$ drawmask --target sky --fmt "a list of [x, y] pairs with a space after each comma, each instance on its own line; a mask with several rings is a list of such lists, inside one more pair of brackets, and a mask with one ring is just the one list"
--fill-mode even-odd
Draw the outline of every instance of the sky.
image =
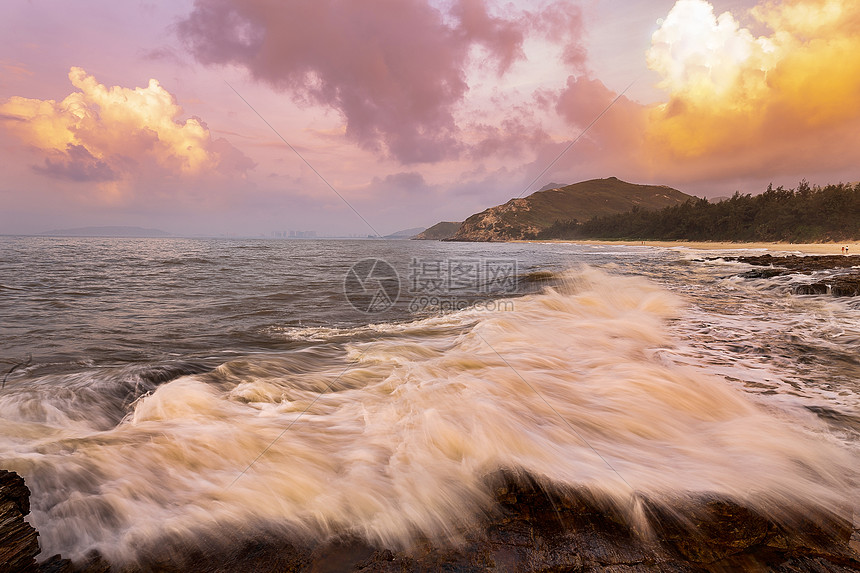
[[23, 234], [83, 226], [134, 225], [185, 235], [259, 235], [292, 230], [339, 236], [381, 234], [458, 219], [545, 186], [613, 176], [636, 183], [668, 185], [695, 196], [716, 197], [763, 191], [769, 183], [793, 188], [802, 179], [819, 184], [860, 181], [860, 1], [843, 0], [178, 0], [170, 2], [30, 0], [3, 4], [0, 21], [0, 234]]

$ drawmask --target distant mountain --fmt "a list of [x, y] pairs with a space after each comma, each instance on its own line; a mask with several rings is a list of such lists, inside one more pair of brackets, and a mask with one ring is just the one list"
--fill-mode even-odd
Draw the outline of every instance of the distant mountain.
[[501, 241], [531, 238], [538, 232], [551, 226], [554, 222], [574, 220], [585, 221], [593, 217], [626, 212], [636, 208], [649, 211], [683, 203], [694, 198], [668, 186], [639, 185], [622, 181], [613, 177], [582, 182], [566, 186], [539, 191], [524, 198], [513, 199], [504, 204], [485, 210], [466, 219], [450, 240], [459, 241]]
[[460, 228], [463, 222], [440, 222], [418, 234], [413, 238], [417, 240], [443, 240], [452, 238]]
[[540, 190], [539, 188], [538, 192], [561, 188], [566, 186], [567, 185], [556, 183], [550, 183], [546, 185], [544, 185]]
[[151, 229], [132, 226], [100, 226], [98, 227], [86, 227], [48, 231], [38, 234], [45, 236], [74, 237], [109, 237], [142, 238], [169, 237], [170, 234], [157, 229]]
[[384, 238], [389, 239], [409, 239], [417, 235], [426, 229], [423, 227], [412, 228], [403, 230], [384, 236]]

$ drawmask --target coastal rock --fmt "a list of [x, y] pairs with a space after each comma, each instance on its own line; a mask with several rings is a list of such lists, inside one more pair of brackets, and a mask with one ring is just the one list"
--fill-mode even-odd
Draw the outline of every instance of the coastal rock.
[[840, 277], [835, 280], [831, 286], [832, 293], [836, 296], [860, 296], [860, 273], [849, 276]]
[[671, 507], [642, 498], [643, 508], [655, 526], [652, 532], [641, 532], [627, 524], [620, 514], [585, 490], [557, 491], [527, 476], [501, 472], [487, 478], [498, 503], [496, 509], [485, 518], [483, 527], [465, 533], [461, 544], [448, 546], [421, 539], [409, 550], [398, 551], [374, 546], [354, 537], [344, 536], [317, 543], [294, 542], [272, 535], [237, 542], [231, 547], [203, 543], [191, 548], [175, 538], [158, 545], [157, 554], [144, 551], [135, 564], [119, 564], [112, 568], [95, 553], [85, 563], [74, 565], [56, 557], [42, 564], [42, 570], [59, 573], [160, 572], [321, 572], [414, 573], [430, 571], [559, 573], [566, 572], [659, 572], [731, 571], [839, 572], [860, 571], [858, 556], [850, 547], [851, 523], [830, 514], [799, 512], [791, 527], [774, 523], [753, 510], [718, 497], [681, 501]]
[[761, 267], [746, 272], [741, 275], [746, 278], [769, 278], [789, 274], [812, 274], [813, 272], [838, 269], [853, 269], [847, 273], [835, 275], [814, 283], [794, 286], [793, 293], [803, 295], [830, 295], [840, 297], [860, 296], [860, 271], [853, 270], [860, 265], [860, 256], [856, 255], [849, 256], [839, 255], [815, 256], [775, 256], [766, 254], [758, 256], [746, 256], [725, 258], [725, 260], [739, 262]]
[[855, 267], [860, 266], [860, 255], [820, 255], [798, 256], [794, 255], [782, 256], [767, 255], [727, 257], [723, 260], [740, 262], [755, 266], [774, 267], [784, 270], [782, 274], [795, 273], [809, 274], [815, 271]]
[[29, 497], [30, 492], [22, 478], [13, 472], [0, 470], [0, 573], [25, 573], [36, 571], [36, 557], [40, 550], [38, 540], [38, 532], [23, 519], [30, 511]]
[[836, 276], [826, 281], [821, 281], [808, 285], [803, 285], [795, 289], [797, 294], [829, 294], [839, 297], [851, 297], [860, 295], [860, 273], [853, 273], [849, 275]]

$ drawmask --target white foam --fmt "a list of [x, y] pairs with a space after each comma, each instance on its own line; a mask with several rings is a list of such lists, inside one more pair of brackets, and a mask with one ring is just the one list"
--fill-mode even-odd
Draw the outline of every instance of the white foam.
[[[677, 343], [665, 324], [686, 312], [683, 300], [645, 280], [586, 269], [568, 274], [561, 288], [517, 299], [513, 312], [458, 313], [413, 324], [369, 327], [387, 335], [379, 340], [348, 343], [344, 355], [336, 344], [307, 354], [269, 355], [227, 363], [211, 373], [173, 379], [136, 403], [126, 420], [112, 429], [70, 430], [61, 419], [19, 417], [1, 445], [6, 467], [22, 472], [33, 490], [33, 524], [39, 528], [44, 553], [78, 557], [93, 547], [119, 561], [164, 535], [214, 539], [263, 526], [283, 528], [286, 534], [317, 536], [349, 532], [392, 547], [406, 546], [418, 535], [453, 541], [492, 504], [484, 477], [500, 468], [529, 473], [547, 482], [586, 488], [624, 508], [638, 495], [668, 500], [704, 492], [721, 494], [775, 515], [786, 506], [820, 506], [843, 513], [855, 459], [821, 435], [803, 430], [816, 424], [810, 415], [799, 428], [762, 407], [722, 379], [671, 359]], [[332, 332], [313, 331], [308, 339], [331, 340]]]

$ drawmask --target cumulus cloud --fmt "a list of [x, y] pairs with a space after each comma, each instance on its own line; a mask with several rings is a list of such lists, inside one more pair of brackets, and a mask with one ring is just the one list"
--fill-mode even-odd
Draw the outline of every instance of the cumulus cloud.
[[532, 28], [544, 38], [562, 46], [561, 61], [568, 66], [568, 70], [582, 73], [586, 71], [587, 51], [582, 41], [584, 32], [583, 14], [580, 6], [571, 2], [562, 0], [546, 5], [542, 10], [528, 14], [527, 18], [530, 22]]
[[115, 171], [105, 162], [96, 158], [84, 147], [80, 145], [68, 144], [65, 152], [53, 152], [54, 157], [45, 157], [44, 166], [40, 165], [33, 166], [34, 171], [56, 179], [80, 182], [88, 181], [93, 182], [115, 181], [118, 177]]
[[34, 166], [35, 171], [50, 177], [72, 181], [106, 182], [160, 175], [183, 177], [242, 174], [253, 166], [252, 162], [223, 139], [213, 139], [206, 125], [198, 118], [180, 119], [184, 111], [175, 103], [175, 98], [153, 78], [145, 88], [106, 87], [82, 69], [73, 67], [68, 76], [76, 90], [61, 101], [31, 99], [15, 96], [0, 105], [0, 120], [5, 128], [19, 139], [44, 155], [44, 164]]
[[[646, 57], [647, 65], [661, 76], [659, 86], [667, 92], [666, 102], [645, 106], [623, 97], [594, 125], [565, 163], [619, 173], [632, 172], [633, 177], [658, 181], [734, 180], [742, 177], [771, 178], [776, 174], [806, 176], [854, 167], [860, 157], [860, 37], [860, 4], [851, 0], [794, 0], [763, 2], [748, 13], [762, 33], [756, 35], [729, 11], [718, 15], [707, 0], [678, 0], [654, 34]], [[572, 126], [582, 129], [618, 95], [599, 80], [586, 73], [570, 77], [565, 87], [556, 93], [556, 111]]]
[[452, 0], [444, 12], [429, 0], [196, 0], [192, 13], [179, 24], [179, 32], [198, 61], [208, 64], [235, 64], [248, 70], [255, 79], [291, 93], [299, 100], [336, 109], [344, 115], [347, 137], [364, 147], [390, 156], [403, 163], [435, 162], [456, 157], [462, 149], [455, 111], [468, 92], [467, 71], [476, 53], [502, 75], [523, 56], [523, 39], [531, 29], [550, 30], [556, 39], [565, 43], [565, 59], [575, 64], [585, 59], [579, 43], [581, 21], [579, 8], [560, 8], [570, 2], [556, 2], [539, 14], [517, 12], [495, 16], [485, 0]]
[[528, 155], [541, 146], [551, 141], [551, 137], [540, 124], [538, 120], [528, 113], [517, 108], [508, 116], [501, 120], [497, 124], [479, 123], [468, 126], [475, 141], [470, 145], [467, 158], [478, 160], [494, 157], [503, 159], [518, 158]]
[[[572, 181], [595, 177], [615, 176], [634, 181], [651, 180], [650, 165], [650, 150], [644, 143], [647, 126], [647, 107], [608, 88], [602, 81], [587, 74], [568, 77], [565, 87], [557, 93], [555, 111], [572, 127], [571, 138], [584, 134], [559, 163], [559, 171], [567, 171], [569, 175], [560, 174], [555, 177], [568, 177]], [[543, 166], [554, 160], [565, 146], [567, 142], [554, 148], [545, 150], [546, 155], [541, 159]], [[587, 132], [582, 132], [591, 125]], [[600, 116], [599, 120], [592, 124]]]
[[661, 86], [669, 92], [669, 101], [650, 112], [648, 136], [651, 144], [674, 159], [693, 160], [700, 159], [719, 160], [712, 165], [735, 164], [740, 172], [779, 167], [811, 168], [856, 162], [857, 133], [860, 129], [860, 28], [860, 3], [853, 0], [791, 0], [761, 3], [749, 13], [768, 33], [757, 37], [727, 12], [716, 16], [712, 5], [704, 0], [678, 0], [653, 38], [647, 64], [662, 75]]
[[417, 172], [410, 171], [390, 174], [382, 178], [374, 177], [370, 183], [364, 190], [370, 196], [383, 196], [389, 198], [399, 197], [404, 198], [418, 196], [425, 194], [430, 188], [423, 175]]

